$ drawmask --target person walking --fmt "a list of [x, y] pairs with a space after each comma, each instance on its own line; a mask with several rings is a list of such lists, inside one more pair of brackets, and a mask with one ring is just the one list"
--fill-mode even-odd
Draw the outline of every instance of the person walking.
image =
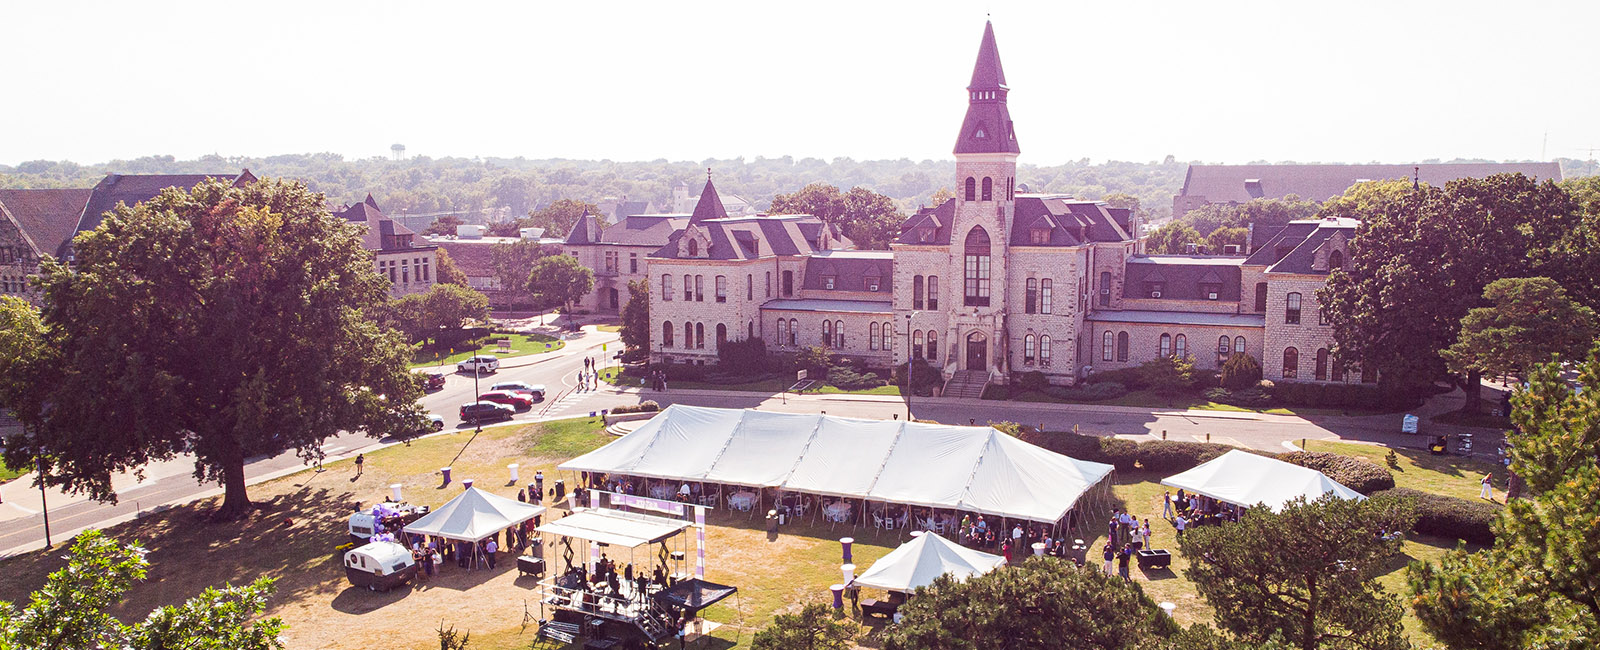
[[1162, 517], [1169, 520], [1172, 518], [1173, 511], [1172, 508], [1172, 500], [1170, 491], [1164, 491], [1162, 499], [1163, 510]]
[[1124, 544], [1118, 558], [1118, 573], [1125, 582], [1131, 583], [1130, 570], [1130, 562], [1133, 552], [1130, 544]]
[[1481, 479], [1481, 485], [1480, 498], [1485, 499], [1493, 500], [1492, 491], [1492, 473], [1488, 473]]
[[356, 471], [355, 477], [359, 478], [362, 476], [364, 468], [364, 455], [359, 453], [354, 462], [355, 463]]

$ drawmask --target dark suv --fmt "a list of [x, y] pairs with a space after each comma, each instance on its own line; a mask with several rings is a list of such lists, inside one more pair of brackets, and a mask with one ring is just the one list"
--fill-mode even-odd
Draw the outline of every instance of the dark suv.
[[460, 419], [466, 422], [477, 422], [487, 420], [509, 419], [515, 415], [515, 409], [511, 406], [485, 401], [462, 404], [459, 411]]

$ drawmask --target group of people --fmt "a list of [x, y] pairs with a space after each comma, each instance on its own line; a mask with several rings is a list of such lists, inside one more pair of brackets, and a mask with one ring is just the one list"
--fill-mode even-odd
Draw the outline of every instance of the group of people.
[[578, 372], [576, 377], [577, 383], [577, 391], [580, 392], [598, 390], [598, 368], [596, 363], [592, 357], [584, 357], [584, 369]]
[[646, 377], [641, 377], [641, 386], [648, 384], [651, 390], [662, 392], [667, 392], [667, 377], [665, 372], [661, 370], [651, 370]]
[[1215, 524], [1225, 522], [1236, 522], [1243, 512], [1243, 508], [1208, 497], [1192, 493], [1186, 493], [1184, 489], [1179, 489], [1175, 499], [1169, 490], [1163, 493], [1163, 511], [1162, 516], [1173, 524], [1179, 536], [1189, 527], [1202, 524]]
[[992, 523], [981, 514], [975, 516], [968, 514], [963, 516], [957, 529], [957, 542], [970, 548], [998, 551], [1009, 562], [1022, 559], [1031, 554], [1033, 544], [1043, 542], [1045, 555], [1063, 558], [1070, 557], [1070, 548], [1063, 538], [1053, 538], [1048, 527], [1032, 524], [1015, 523], [1009, 530], [996, 523]]

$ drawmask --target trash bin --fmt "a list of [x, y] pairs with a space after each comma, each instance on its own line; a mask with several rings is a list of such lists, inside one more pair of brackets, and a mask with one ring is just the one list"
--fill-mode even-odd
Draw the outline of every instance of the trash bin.
[[786, 525], [787, 513], [788, 512], [782, 511], [777, 512], [778, 524], [781, 526]]
[[766, 516], [766, 528], [769, 533], [776, 533], [779, 523], [776, 511], [769, 511]]

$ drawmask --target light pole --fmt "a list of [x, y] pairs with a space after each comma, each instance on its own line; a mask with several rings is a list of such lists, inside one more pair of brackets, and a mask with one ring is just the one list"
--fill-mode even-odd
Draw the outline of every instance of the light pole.
[[[475, 355], [472, 359], [474, 382], [474, 403], [480, 402], [479, 398], [482, 394], [479, 389], [479, 376], [481, 368], [477, 360]], [[482, 417], [475, 418], [475, 433], [481, 433], [481, 425]]]
[[907, 364], [907, 372], [906, 393], [907, 423], [913, 420], [911, 408], [913, 385], [913, 372], [914, 368], [913, 364], [914, 360], [912, 353], [912, 320], [914, 312], [908, 312], [906, 316], [907, 328], [906, 332], [907, 342], [906, 352], [908, 357]]

